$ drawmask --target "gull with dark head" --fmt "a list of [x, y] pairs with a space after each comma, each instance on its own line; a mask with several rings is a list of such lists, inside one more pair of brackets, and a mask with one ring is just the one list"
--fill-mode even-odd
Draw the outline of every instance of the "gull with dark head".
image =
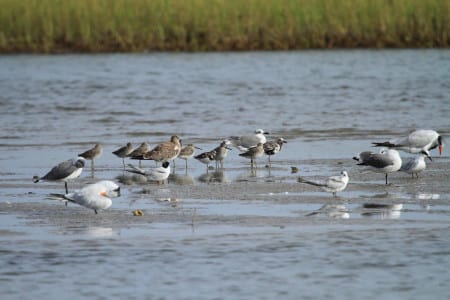
[[400, 169], [402, 164], [402, 160], [397, 150], [389, 149], [383, 149], [378, 153], [374, 153], [370, 151], [361, 152], [356, 156], [352, 158], [357, 161], [359, 161], [357, 165], [364, 166], [368, 167], [372, 171], [385, 174], [386, 184], [388, 184], [388, 173], [396, 172]]
[[383, 142], [377, 142], [371, 143], [376, 147], [385, 147], [395, 149], [414, 154], [418, 154], [425, 150], [425, 151], [429, 151], [437, 147], [441, 156], [443, 151], [444, 145], [444, 141], [442, 136], [438, 132], [431, 130], [420, 129], [412, 132], [408, 136], [396, 138], [389, 141]]
[[241, 151], [247, 151], [249, 148], [254, 147], [259, 143], [263, 143], [262, 144], [266, 143], [266, 139], [265, 134], [270, 134], [262, 129], [256, 129], [253, 135], [236, 136], [232, 136], [228, 138], [228, 139], [232, 145], [233, 145]]
[[419, 155], [417, 155], [417, 156], [406, 161], [403, 161], [402, 164], [401, 168], [398, 170], [412, 175], [413, 178], [415, 173], [417, 178], [419, 177], [418, 173], [423, 172], [421, 171], [425, 170], [426, 166], [425, 158], [427, 158], [431, 161], [433, 160], [432, 159], [428, 153], [426, 152], [428, 151], [422, 151], [424, 152]]
[[112, 204], [112, 200], [110, 198], [120, 196], [120, 188], [115, 182], [105, 180], [86, 186], [78, 191], [72, 193], [60, 194], [50, 194], [49, 199], [62, 200], [68, 202], [72, 202], [93, 210], [97, 214], [99, 209], [104, 210], [109, 208]]
[[36, 183], [43, 180], [46, 181], [63, 181], [65, 184], [65, 190], [67, 195], [68, 191], [67, 182], [72, 179], [78, 178], [80, 176], [84, 166], [85, 166], [85, 159], [82, 157], [76, 157], [78, 158], [68, 160], [60, 163], [54, 167], [45, 175], [41, 177], [37, 176], [33, 176], [33, 182]]
[[344, 190], [347, 186], [349, 179], [348, 174], [346, 171], [342, 171], [339, 176], [332, 176], [325, 180], [321, 182], [317, 181], [313, 181], [307, 180], [301, 177], [298, 178], [298, 182], [320, 187], [322, 189], [327, 192], [331, 192], [336, 197], [336, 193]]

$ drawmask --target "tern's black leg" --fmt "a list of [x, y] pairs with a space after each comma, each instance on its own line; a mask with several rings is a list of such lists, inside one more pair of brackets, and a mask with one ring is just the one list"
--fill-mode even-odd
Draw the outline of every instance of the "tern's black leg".
[[95, 214], [98, 214], [97, 210], [94, 209]]
[[385, 183], [388, 184], [388, 175], [386, 172], [385, 179]]

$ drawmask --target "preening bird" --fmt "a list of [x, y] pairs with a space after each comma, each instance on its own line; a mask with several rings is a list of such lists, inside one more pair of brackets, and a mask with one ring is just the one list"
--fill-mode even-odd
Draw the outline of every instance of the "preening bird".
[[409, 153], [416, 154], [420, 153], [424, 150], [429, 151], [437, 147], [441, 156], [443, 151], [444, 145], [444, 141], [442, 136], [438, 132], [431, 130], [420, 129], [412, 132], [406, 137], [400, 137], [384, 142], [377, 142], [371, 143], [377, 147], [385, 147], [403, 151]]
[[95, 210], [94, 211], [96, 215], [100, 209], [105, 210], [109, 208], [112, 204], [112, 200], [110, 198], [120, 196], [120, 187], [115, 183], [111, 181], [104, 180], [84, 187], [76, 192], [63, 194], [50, 194], [49, 199], [53, 199], [66, 201], [78, 204], [87, 208]]

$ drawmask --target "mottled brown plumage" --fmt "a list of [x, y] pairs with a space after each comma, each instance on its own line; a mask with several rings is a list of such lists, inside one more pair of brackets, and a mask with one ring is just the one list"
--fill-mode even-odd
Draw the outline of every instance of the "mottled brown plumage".
[[263, 143], [258, 143], [257, 146], [249, 148], [246, 152], [239, 154], [241, 156], [247, 158], [251, 160], [251, 168], [256, 167], [256, 164], [255, 159], [262, 156], [264, 154], [264, 150]]
[[172, 136], [170, 142], [164, 142], [158, 145], [151, 150], [147, 152], [143, 155], [143, 160], [152, 160], [160, 162], [163, 161], [167, 161], [175, 159], [179, 154], [181, 150], [181, 139], [177, 136]]

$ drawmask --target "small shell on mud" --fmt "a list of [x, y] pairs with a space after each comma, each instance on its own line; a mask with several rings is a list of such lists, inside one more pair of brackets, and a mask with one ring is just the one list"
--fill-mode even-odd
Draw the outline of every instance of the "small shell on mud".
[[137, 209], [138, 210], [135, 210], [132, 212], [133, 216], [143, 216], [144, 214], [141, 210]]

